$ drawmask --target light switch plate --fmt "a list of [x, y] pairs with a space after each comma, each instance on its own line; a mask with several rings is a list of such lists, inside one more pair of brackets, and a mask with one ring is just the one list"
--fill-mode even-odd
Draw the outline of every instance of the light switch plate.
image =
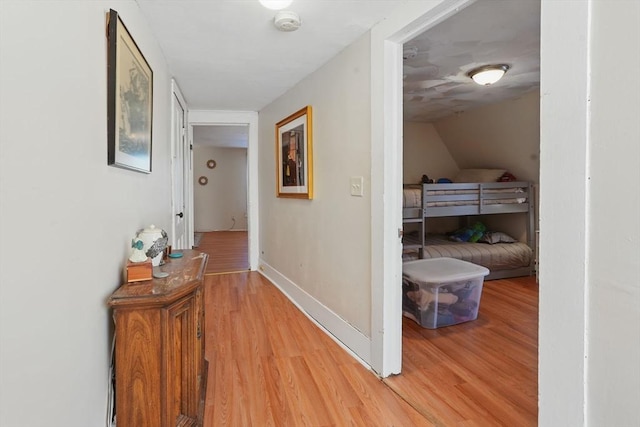
[[351, 195], [354, 196], [362, 197], [363, 195], [363, 177], [359, 176], [355, 176], [350, 178], [350, 187]]

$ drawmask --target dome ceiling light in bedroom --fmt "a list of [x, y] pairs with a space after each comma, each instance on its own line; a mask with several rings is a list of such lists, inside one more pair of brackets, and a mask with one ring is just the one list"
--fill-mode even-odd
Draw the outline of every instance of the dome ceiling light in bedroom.
[[499, 64], [495, 65], [488, 65], [480, 67], [470, 71], [468, 75], [477, 84], [486, 86], [491, 85], [495, 83], [501, 79], [510, 67], [505, 64]]

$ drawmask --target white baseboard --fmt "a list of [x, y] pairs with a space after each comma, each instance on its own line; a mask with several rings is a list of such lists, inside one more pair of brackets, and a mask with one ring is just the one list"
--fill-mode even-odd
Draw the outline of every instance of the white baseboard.
[[371, 369], [370, 365], [371, 355], [371, 340], [349, 324], [343, 319], [290, 280], [261, 259], [257, 270], [277, 287], [309, 318], [337, 343], [367, 368]]

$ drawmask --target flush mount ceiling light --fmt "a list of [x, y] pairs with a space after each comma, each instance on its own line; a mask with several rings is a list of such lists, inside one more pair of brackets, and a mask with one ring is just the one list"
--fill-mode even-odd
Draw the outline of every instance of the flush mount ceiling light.
[[490, 85], [495, 83], [500, 80], [509, 68], [509, 66], [505, 64], [500, 64], [496, 65], [488, 65], [480, 67], [470, 71], [467, 75], [474, 80], [474, 82], [480, 85]]
[[265, 7], [272, 10], [280, 10], [285, 8], [289, 6], [292, 2], [292, 0], [259, 0], [260, 3]]

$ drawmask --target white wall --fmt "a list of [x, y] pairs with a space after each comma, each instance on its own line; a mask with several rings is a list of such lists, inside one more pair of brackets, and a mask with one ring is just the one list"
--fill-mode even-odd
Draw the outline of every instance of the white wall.
[[[260, 112], [260, 199], [261, 261], [298, 288], [356, 330], [367, 336], [370, 334], [371, 297], [370, 274], [370, 178], [369, 37], [364, 36]], [[276, 194], [274, 146], [274, 124], [306, 105], [313, 106], [313, 138], [314, 200], [276, 198]], [[350, 176], [364, 176], [364, 197], [350, 196]], [[332, 326], [324, 323], [331, 330]]]
[[[241, 148], [226, 148], [194, 145], [194, 218], [195, 230], [200, 232], [204, 231], [225, 230], [233, 229], [238, 230], [247, 230], [247, 149]], [[209, 159], [216, 161], [216, 167], [212, 169], [208, 168], [206, 164]], [[201, 176], [208, 178], [208, 185], [200, 185], [198, 181]], [[199, 142], [194, 140], [195, 145]]]
[[[403, 183], [413, 184], [421, 182], [422, 177], [425, 173], [432, 179], [436, 180], [440, 178], [451, 178], [460, 170], [432, 123], [410, 122], [404, 122], [403, 127]], [[434, 234], [452, 231], [461, 226], [457, 218], [429, 218], [427, 224], [428, 233]], [[418, 224], [408, 224], [403, 226], [404, 233], [419, 230]]]
[[587, 421], [590, 426], [610, 425], [627, 426], [640, 425], [640, 166], [640, 55], [640, 2], [615, 2], [615, 8], [608, 2], [594, 1], [592, 10], [591, 59], [591, 118], [589, 156], [588, 261], [587, 338]]
[[[133, 1], [58, 1], [54, 2], [2, 0], [0, 4], [0, 231], [0, 426], [100, 426], [105, 425], [108, 369], [111, 343], [112, 317], [105, 300], [121, 282], [122, 270], [134, 231], [151, 223], [164, 228], [170, 227], [170, 80], [163, 56]], [[118, 11], [154, 71], [153, 172], [148, 175], [107, 166], [106, 14], [110, 7]]]
[[574, 425], [638, 426], [640, 418], [640, 243], [639, 217], [640, 177], [638, 170], [640, 129], [640, 88], [638, 84], [640, 40], [637, 23], [640, 19], [639, 2], [617, 1], [613, 3], [598, 1], [579, 2], [542, 1], [541, 160], [541, 214], [540, 335], [539, 426]]
[[426, 174], [431, 178], [437, 180], [438, 178], [447, 177], [451, 178], [459, 169], [454, 159], [435, 128], [432, 123], [408, 122], [404, 122], [403, 145], [403, 183], [417, 183], [421, 182], [422, 175]]
[[[443, 142], [460, 168], [493, 168], [506, 169], [519, 179], [537, 184], [539, 180], [540, 109], [539, 91], [535, 90], [520, 97], [477, 108], [438, 120], [433, 124]], [[490, 229], [505, 232], [522, 242], [527, 242], [527, 216], [523, 215], [498, 215], [486, 216], [481, 219]]]
[[587, 172], [588, 84], [588, 50], [589, 2], [558, 2], [542, 1], [541, 18], [541, 94], [540, 189], [539, 348], [539, 425], [553, 427], [561, 425], [585, 425], [586, 394], [585, 361], [586, 356], [585, 329], [586, 308], [585, 304], [587, 281], [586, 264], [592, 262], [587, 256], [587, 235], [589, 231], [586, 221], [588, 176]]
[[507, 169], [519, 179], [538, 183], [539, 172], [540, 116], [539, 112], [540, 94], [537, 90], [517, 98], [467, 111], [459, 114], [438, 120], [434, 123], [435, 128], [460, 169], [471, 168], [496, 168]]

